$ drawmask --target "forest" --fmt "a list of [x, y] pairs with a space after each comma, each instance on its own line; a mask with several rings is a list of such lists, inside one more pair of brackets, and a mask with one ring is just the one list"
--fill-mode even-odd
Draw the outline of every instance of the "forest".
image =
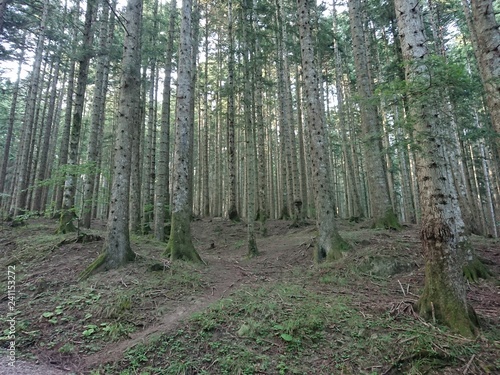
[[500, 3], [492, 0], [296, 0], [181, 0], [0, 0], [0, 256], [2, 268], [0, 374], [55, 374], [491, 374], [500, 373], [500, 28]]

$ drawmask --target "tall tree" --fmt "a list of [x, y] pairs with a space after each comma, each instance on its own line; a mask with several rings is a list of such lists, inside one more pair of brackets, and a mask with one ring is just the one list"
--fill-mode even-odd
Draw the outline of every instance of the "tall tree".
[[18, 108], [18, 100], [20, 88], [21, 75], [24, 58], [24, 49], [26, 48], [21, 48], [18, 65], [17, 74], [17, 78], [13, 90], [11, 105], [8, 122], [8, 127], [4, 146], [2, 163], [0, 171], [0, 203], [2, 199], [2, 193], [4, 193], [8, 165], [9, 163], [12, 141], [14, 130], [14, 126], [17, 108]]
[[369, 171], [367, 175], [370, 198], [371, 215], [375, 227], [399, 228], [399, 223], [392, 206], [383, 160], [382, 133], [382, 128], [373, 92], [373, 84], [368, 63], [368, 50], [365, 40], [365, 34], [363, 28], [363, 12], [361, 0], [349, 0], [349, 11], [354, 59], [356, 69], [357, 85], [360, 102], [361, 120], [364, 139], [364, 160]]
[[[67, 79], [66, 104], [63, 129], [61, 136], [59, 151], [58, 168], [61, 169], [67, 164], [68, 160], [69, 145], [71, 130], [71, 123], [73, 111], [73, 105], [76, 65], [77, 43], [71, 43], [68, 79]], [[60, 184], [58, 180], [54, 189], [56, 190], [55, 207], [55, 211], [57, 214], [61, 210], [63, 202], [64, 184]], [[72, 21], [76, 24], [78, 23], [80, 2], [81, 1], [77, 0], [74, 5], [72, 12]], [[77, 40], [79, 28], [74, 27], [72, 31], [71, 40], [76, 41]]]
[[425, 261], [425, 283], [424, 290], [418, 302], [419, 311], [422, 316], [435, 318], [462, 334], [469, 336], [475, 332], [475, 316], [467, 306], [465, 282], [462, 270], [463, 256], [467, 241], [460, 209], [447, 155], [447, 131], [449, 127], [446, 119], [435, 105], [436, 100], [439, 96], [439, 88], [433, 85], [431, 66], [428, 62], [432, 56], [427, 47], [424, 25], [420, 3], [416, 0], [395, 0], [395, 7], [403, 56], [406, 62], [406, 78], [408, 85], [413, 88], [409, 97], [410, 115], [415, 127], [415, 138], [419, 149], [417, 155], [417, 174], [420, 195], [422, 223], [421, 235]]
[[[479, 70], [486, 94], [486, 102], [494, 129], [499, 134], [497, 143], [500, 148], [500, 29], [495, 14], [495, 10], [493, 4], [493, 0], [463, 0], [464, 8], [469, 21], [476, 58], [478, 62]], [[472, 20], [469, 14], [472, 13]]]
[[[55, 61], [53, 64], [55, 64], [54, 70], [52, 74], [52, 82], [50, 90], [50, 96], [47, 115], [45, 119], [45, 129], [43, 135], [43, 139], [41, 147], [41, 152], [37, 158], [39, 162], [38, 165], [38, 169], [36, 173], [36, 182], [41, 183], [47, 176], [47, 167], [49, 154], [50, 142], [52, 134], [52, 128], [54, 124], [54, 120], [56, 107], [56, 99], [59, 92], [57, 85], [59, 80], [60, 56], [57, 54], [61, 52], [57, 50], [54, 57]], [[42, 199], [44, 187], [39, 185], [35, 189], [32, 208], [33, 211], [39, 212], [45, 209], [45, 201]]]
[[[69, 148], [68, 166], [75, 167], [78, 163], [79, 146], [83, 116], [85, 96], [86, 91], [90, 60], [93, 54], [92, 48], [93, 38], [93, 23], [97, 11], [96, 0], [88, 0], [86, 8], [85, 21], [83, 32], [83, 41], [81, 53], [79, 60], [79, 66], [77, 78], [77, 83], [75, 95], [75, 102], [72, 121]], [[72, 232], [77, 230], [72, 221], [76, 218], [75, 207], [76, 177], [77, 175], [74, 170], [69, 170], [64, 184], [63, 203], [58, 232], [63, 233]]]
[[243, 0], [243, 41], [242, 45], [243, 53], [243, 63], [246, 68], [244, 71], [244, 85], [243, 102], [245, 125], [245, 142], [246, 148], [245, 153], [247, 197], [246, 213], [247, 221], [247, 238], [248, 256], [251, 257], [258, 255], [258, 250], [255, 235], [255, 213], [256, 169], [254, 122], [252, 99], [253, 73], [255, 69], [252, 69], [254, 62], [253, 24], [253, 0]]
[[23, 211], [26, 207], [27, 201], [27, 191], [29, 184], [29, 177], [31, 165], [30, 160], [31, 156], [30, 152], [31, 148], [30, 146], [35, 125], [36, 103], [39, 89], [41, 69], [49, 10], [49, 0], [43, 1], [43, 8], [38, 35], [37, 45], [36, 47], [29, 91], [26, 101], [26, 107], [23, 119], [23, 128], [21, 142], [19, 146], [20, 153], [17, 173], [16, 194], [12, 212], [16, 215]]
[[162, 242], [165, 238], [165, 219], [168, 215], [169, 211], [166, 206], [170, 203], [170, 195], [169, 191], [170, 187], [169, 169], [170, 155], [170, 102], [171, 91], [170, 87], [171, 81], [174, 37], [176, 16], [176, 0], [172, 0], [169, 9], [170, 14], [168, 30], [168, 35], [165, 60], [165, 70], [162, 107], [161, 116], [160, 141], [157, 169], [157, 185], [155, 191], [156, 197], [155, 201], [154, 228], [155, 237]]
[[197, 262], [202, 262], [192, 242], [190, 225], [191, 221], [191, 213], [189, 187], [190, 170], [192, 166], [190, 156], [194, 125], [190, 120], [191, 103], [194, 98], [193, 94], [192, 75], [193, 63], [191, 25], [192, 4], [191, 0], [183, 0], [182, 5], [178, 70], [178, 80], [176, 110], [176, 131], [173, 176], [173, 203], [171, 219], [171, 233], [167, 247], [167, 251], [173, 260], [179, 259]]
[[135, 254], [130, 247], [129, 216], [129, 205], [131, 162], [131, 137], [134, 128], [140, 126], [139, 118], [140, 62], [140, 40], [143, 4], [143, 0], [128, 0], [124, 20], [125, 35], [122, 64], [122, 71], [120, 87], [120, 101], [118, 106], [116, 140], [114, 151], [114, 160], [110, 207], [107, 229], [107, 235], [102, 254], [82, 273], [81, 278], [86, 277], [96, 270], [101, 269], [105, 270], [118, 268], [124, 264], [135, 259]]
[[320, 96], [318, 83], [319, 81], [315, 58], [314, 46], [312, 41], [311, 8], [314, 3], [310, 0], [297, 0], [298, 16], [304, 87], [304, 98], [307, 111], [306, 123], [309, 134], [315, 197], [316, 201], [318, 236], [316, 245], [315, 258], [319, 262], [325, 259], [334, 260], [342, 257], [342, 251], [347, 250], [348, 245], [339, 234], [334, 219], [335, 214], [334, 203], [334, 193], [327, 153], [325, 127], [322, 105], [319, 100]]
[[[85, 228], [90, 228], [91, 223], [93, 200], [98, 198], [94, 196], [95, 180], [99, 173], [97, 169], [99, 151], [98, 147], [99, 135], [104, 124], [105, 120], [106, 96], [110, 55], [107, 53], [113, 37], [114, 29], [114, 18], [109, 17], [110, 10], [108, 4], [103, 2], [100, 19], [99, 44], [99, 50], [96, 69], [96, 74], [92, 105], [87, 163], [89, 172], [85, 178], [84, 187], [84, 197], [82, 213], [82, 226]], [[116, 7], [116, 0], [110, 5], [113, 11]]]
[[228, 0], [228, 40], [229, 44], [228, 57], [228, 62], [227, 93], [228, 97], [227, 108], [227, 148], [229, 181], [227, 189], [228, 196], [227, 217], [231, 220], [239, 220], [239, 216], [236, 203], [236, 165], [235, 142], [235, 112], [234, 97], [235, 93], [234, 84], [234, 76], [235, 56], [233, 34], [233, 13], [232, 0]]

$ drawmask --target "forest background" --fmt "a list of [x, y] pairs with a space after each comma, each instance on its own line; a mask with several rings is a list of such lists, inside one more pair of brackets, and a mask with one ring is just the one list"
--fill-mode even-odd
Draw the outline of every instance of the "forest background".
[[130, 0], [126, 6], [115, 1], [0, 1], [1, 63], [0, 146], [3, 151], [0, 174], [1, 215], [16, 225], [35, 215], [57, 217], [59, 234], [90, 229], [93, 220], [108, 220], [105, 250], [82, 274], [83, 279], [98, 270], [116, 268], [135, 259], [129, 234], [152, 235], [158, 240], [169, 242], [164, 253], [174, 259], [202, 261], [191, 241], [190, 223], [193, 218], [222, 217], [235, 221], [243, 219], [247, 226], [248, 256], [259, 255], [255, 235], [266, 236], [268, 219], [283, 219], [298, 227], [314, 218], [318, 233], [313, 256], [317, 262], [342, 258], [351, 246], [338, 233], [335, 220], [368, 221], [372, 227], [399, 230], [402, 224], [420, 224], [426, 265], [426, 286], [418, 304], [420, 314], [435, 317], [467, 336], [476, 333], [474, 317], [467, 309], [463, 268], [472, 280], [488, 275], [467, 241], [470, 234], [497, 238], [499, 225], [500, 39], [496, 1], [352, 1], [340, 3], [242, 1], [238, 2], [170, 2]]

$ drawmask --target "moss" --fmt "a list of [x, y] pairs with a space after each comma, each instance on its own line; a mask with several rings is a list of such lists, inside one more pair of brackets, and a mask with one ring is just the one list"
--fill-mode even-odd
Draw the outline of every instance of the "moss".
[[251, 258], [255, 257], [260, 254], [259, 253], [257, 246], [257, 244], [255, 238], [250, 238], [248, 242], [248, 252], [247, 254], [249, 258]]
[[73, 223], [73, 221], [76, 217], [76, 216], [73, 211], [65, 210], [61, 213], [59, 226], [56, 232], [57, 234], [61, 234], [72, 233], [77, 231], [77, 229]]
[[107, 256], [107, 252], [104, 252], [98, 256], [85, 270], [81, 272], [79, 276], [79, 280], [82, 281], [86, 279], [94, 273], [98, 271], [98, 269], [102, 267], [104, 264]]
[[452, 287], [446, 283], [440, 267], [434, 267], [430, 264], [426, 264], [426, 283], [422, 294], [417, 304], [417, 309], [420, 315], [425, 319], [434, 321], [447, 326], [453, 331], [467, 337], [471, 337], [476, 336], [478, 323], [477, 317], [472, 308], [466, 305], [456, 294]]
[[343, 252], [349, 251], [351, 248], [350, 244], [346, 241], [337, 233], [335, 233], [330, 240], [330, 245], [329, 243], [328, 250], [318, 239], [316, 246], [314, 260], [319, 263], [325, 260], [328, 261], [334, 261], [343, 258]]
[[464, 275], [466, 279], [472, 282], [477, 282], [481, 279], [488, 279], [491, 275], [489, 271], [485, 265], [481, 261], [478, 257], [474, 256], [473, 260], [468, 262], [463, 268]]
[[183, 260], [197, 263], [201, 263], [203, 262], [192, 242], [189, 216], [182, 212], [172, 213], [171, 232], [168, 244], [164, 255], [170, 255], [172, 260]]
[[83, 280], [87, 278], [93, 274], [102, 270], [105, 271], [112, 269], [115, 269], [129, 262], [135, 261], [139, 256], [134, 252], [132, 250], [128, 244], [123, 252], [116, 252], [110, 253], [108, 250], [109, 244], [107, 240], [104, 247], [105, 251], [101, 254], [80, 274], [79, 279]]
[[380, 218], [374, 220], [373, 224], [373, 228], [379, 228], [397, 230], [401, 230], [401, 224], [400, 224], [396, 214], [395, 213], [392, 209], [390, 209], [386, 211], [385, 215]]

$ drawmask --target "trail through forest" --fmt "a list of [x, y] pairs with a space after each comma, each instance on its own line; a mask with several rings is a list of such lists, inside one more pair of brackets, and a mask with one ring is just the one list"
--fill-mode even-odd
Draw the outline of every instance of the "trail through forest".
[[[420, 325], [412, 307], [423, 284], [422, 259], [419, 248], [418, 227], [410, 226], [401, 231], [373, 230], [361, 224], [341, 222], [342, 234], [354, 247], [341, 262], [319, 267], [314, 265], [312, 255], [315, 233], [314, 224], [292, 229], [287, 221], [272, 221], [268, 223], [268, 236], [258, 238], [259, 257], [246, 259], [246, 232], [244, 224], [215, 219], [198, 220], [192, 223], [194, 242], [206, 265], [194, 266], [183, 263], [171, 263], [161, 256], [165, 245], [145, 236], [133, 237], [134, 249], [141, 258], [122, 269], [97, 274], [82, 282], [78, 282], [78, 275], [98, 253], [102, 245], [103, 223], [91, 231], [97, 241], [77, 243], [75, 234], [53, 235], [57, 223], [45, 219], [29, 220], [25, 226], [14, 228], [3, 225], [0, 230], [1, 260], [4, 268], [15, 263], [17, 282], [17, 372], [8, 372], [4, 356], [0, 364], [0, 374], [57, 375], [62, 373], [89, 374], [99, 368], [99, 374], [132, 374], [131, 353], [168, 337], [182, 344], [184, 338], [176, 338], [179, 332], [187, 331], [196, 325], [191, 318], [197, 314], [208, 317], [217, 304], [229, 305], [243, 296], [257, 295], [260, 287], [268, 291], [259, 299], [252, 300], [235, 312], [271, 301], [287, 314], [302, 308], [314, 314], [314, 307], [307, 298], [317, 294], [330, 307], [329, 297], [345, 301], [360, 314], [359, 318], [370, 326], [382, 316], [406, 316]], [[469, 285], [469, 298], [483, 324], [485, 332], [499, 328], [500, 288], [496, 276], [491, 280]], [[500, 369], [493, 359], [500, 351], [499, 341], [480, 338], [481, 349], [474, 355], [467, 374], [480, 373], [486, 368]], [[500, 260], [497, 241], [474, 237], [474, 244], [494, 275], [498, 275]], [[217, 367], [220, 354], [211, 353], [205, 343], [199, 355], [212, 358], [210, 363], [177, 373], [232, 373]], [[326, 367], [333, 373], [338, 363], [331, 354], [330, 362], [306, 364], [305, 369], [296, 368], [295, 373], [328, 373]], [[260, 340], [269, 344], [269, 348], [255, 348], [256, 352], [267, 353], [272, 359], [275, 351], [288, 350], [280, 338], [272, 336]], [[398, 361], [397, 357], [373, 366], [373, 372], [361, 369], [359, 373], [394, 373]], [[225, 329], [232, 331], [232, 319], [229, 315], [216, 330], [218, 338]], [[351, 374], [357, 367], [354, 352], [343, 361], [343, 366], [351, 366]], [[175, 373], [173, 364], [154, 364], [166, 374]], [[302, 295], [295, 291], [288, 298], [282, 285], [295, 285]], [[464, 369], [470, 357], [446, 368], [453, 370]], [[265, 371], [248, 372], [270, 374], [293, 373], [270, 368]], [[229, 333], [235, 347], [242, 338], [238, 332]], [[382, 334], [378, 331], [367, 336], [371, 339]], [[357, 314], [353, 309], [346, 315], [348, 319]], [[262, 315], [259, 319], [275, 319]], [[198, 349], [192, 347], [194, 357]]]

